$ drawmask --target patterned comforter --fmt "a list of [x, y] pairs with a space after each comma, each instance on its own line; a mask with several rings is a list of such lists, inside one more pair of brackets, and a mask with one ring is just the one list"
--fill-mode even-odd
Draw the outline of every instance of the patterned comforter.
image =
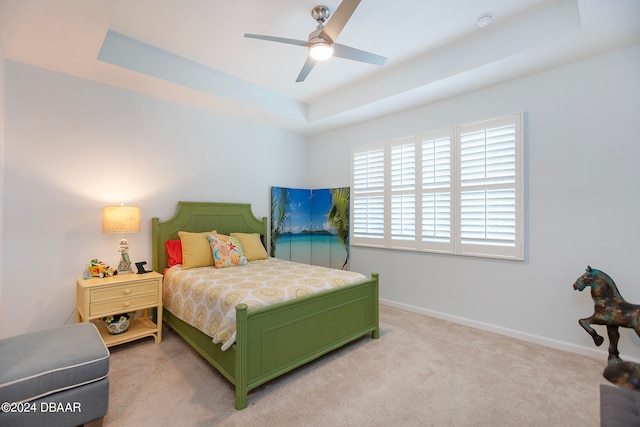
[[275, 258], [269, 258], [265, 260], [250, 261], [247, 265], [227, 268], [206, 267], [187, 269], [183, 269], [181, 265], [177, 265], [167, 270], [164, 280], [163, 304], [166, 309], [179, 318], [213, 338], [213, 343], [222, 343], [222, 350], [228, 349], [235, 341], [236, 312], [234, 307], [241, 302], [247, 304], [250, 310], [259, 307], [366, 280], [365, 276], [359, 273], [292, 262]]

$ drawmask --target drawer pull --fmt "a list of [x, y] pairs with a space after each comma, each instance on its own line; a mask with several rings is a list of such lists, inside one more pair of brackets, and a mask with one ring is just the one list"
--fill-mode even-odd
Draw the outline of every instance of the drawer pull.
[[130, 288], [126, 288], [128, 289], [125, 289], [124, 293], [127, 295], [131, 293], [131, 289]]
[[128, 307], [132, 304], [128, 301], [124, 303], [125, 308], [126, 307]]

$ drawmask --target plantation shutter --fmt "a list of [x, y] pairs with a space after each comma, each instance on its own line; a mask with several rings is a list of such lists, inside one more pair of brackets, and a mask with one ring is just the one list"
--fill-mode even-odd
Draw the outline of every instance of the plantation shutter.
[[393, 246], [410, 246], [415, 247], [416, 235], [416, 143], [414, 137], [397, 141], [390, 146], [390, 189], [391, 193], [390, 234]]
[[524, 260], [523, 113], [517, 113], [495, 119], [353, 148], [352, 153], [352, 244], [507, 259]]
[[385, 210], [384, 189], [385, 191], [385, 149], [383, 144], [358, 150], [354, 149], [352, 153], [352, 187], [353, 191], [352, 216], [352, 239], [353, 243], [370, 244], [382, 244], [384, 240]]
[[452, 246], [451, 231], [452, 220], [451, 195], [452, 170], [451, 161], [451, 136], [450, 131], [434, 134], [423, 135], [421, 139], [422, 209], [422, 247], [437, 250], [451, 250]]
[[461, 252], [483, 254], [487, 252], [501, 255], [517, 257], [521, 256], [521, 224], [518, 220], [520, 216], [520, 198], [518, 190], [521, 186], [521, 170], [519, 166], [521, 139], [520, 122], [510, 117], [474, 125], [460, 127], [458, 132], [460, 149], [459, 161], [460, 191], [459, 222]]

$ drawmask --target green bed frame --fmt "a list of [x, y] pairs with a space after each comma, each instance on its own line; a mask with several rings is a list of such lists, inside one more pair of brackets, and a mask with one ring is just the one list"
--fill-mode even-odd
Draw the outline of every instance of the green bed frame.
[[[375, 339], [379, 338], [378, 274], [373, 272], [369, 280], [249, 311], [244, 303], [236, 306], [236, 343], [223, 352], [220, 344], [214, 344], [209, 336], [179, 319], [167, 310], [163, 314], [163, 320], [235, 386], [235, 409], [244, 409], [247, 405], [247, 395], [249, 391], [273, 379], [369, 333]], [[253, 214], [249, 204], [202, 202], [179, 202], [174, 217], [162, 222], [156, 217], [152, 218], [152, 270], [163, 273], [168, 264], [165, 241], [178, 238], [178, 231], [204, 232], [214, 229], [223, 234], [234, 232], [257, 233], [267, 238], [267, 217], [258, 220]]]

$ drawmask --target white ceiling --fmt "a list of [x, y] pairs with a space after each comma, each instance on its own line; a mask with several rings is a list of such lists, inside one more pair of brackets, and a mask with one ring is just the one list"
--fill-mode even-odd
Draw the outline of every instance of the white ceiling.
[[[308, 53], [304, 47], [244, 38], [246, 32], [304, 40], [317, 25], [309, 13], [314, 6], [325, 3], [333, 12], [341, 0], [245, 0], [241, 1], [185, 0], [0, 0], [0, 30], [4, 53], [8, 59], [197, 107], [311, 135], [406, 109], [535, 72], [640, 41], [640, 0], [363, 0], [336, 41], [389, 58], [382, 67], [336, 58], [317, 64], [304, 82], [294, 83]], [[495, 17], [492, 24], [481, 29], [477, 24], [478, 17], [489, 12]]]

